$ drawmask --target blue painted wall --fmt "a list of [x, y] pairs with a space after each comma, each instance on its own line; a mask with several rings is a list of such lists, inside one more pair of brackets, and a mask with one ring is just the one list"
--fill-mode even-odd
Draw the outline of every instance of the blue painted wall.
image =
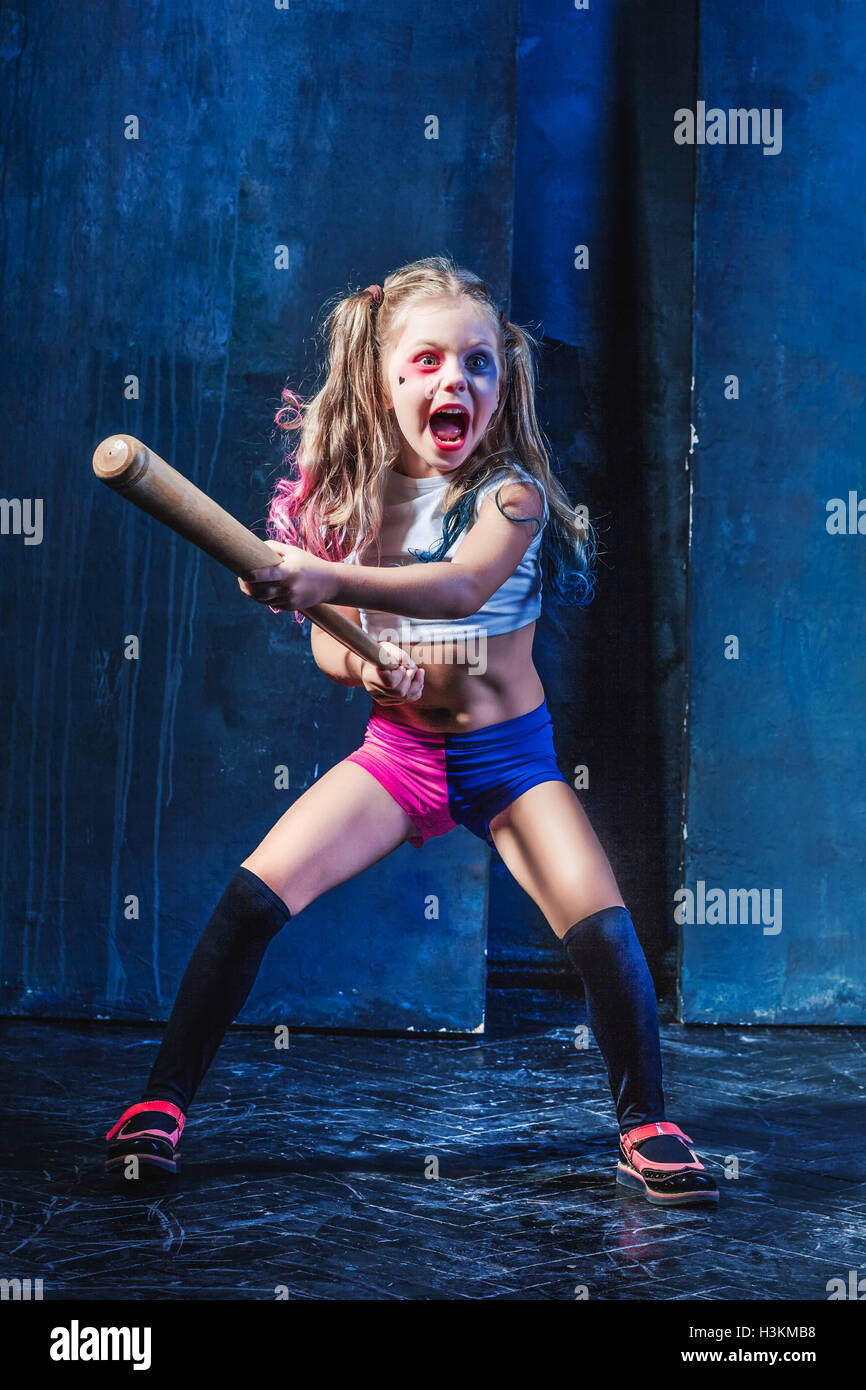
[[[683, 927], [682, 1013], [691, 1020], [834, 1024], [866, 1022], [866, 896], [862, 850], [866, 842], [864, 602], [866, 595], [866, 524], [864, 324], [866, 320], [863, 195], [866, 161], [861, 112], [866, 58], [866, 11], [854, 3], [790, 5], [771, 0], [758, 8], [741, 2], [702, 4], [699, 95], [710, 107], [782, 110], [782, 146], [777, 155], [765, 155], [760, 145], [705, 145], [699, 148], [696, 229], [695, 395], [698, 439], [692, 461], [689, 751], [685, 888], [719, 896], [721, 913]], [[850, 491], [861, 508], [857, 534], [828, 531], [832, 498], [848, 503]], [[763, 914], [744, 916], [734, 894], [750, 890], [762, 896]], [[726, 379], [737, 378], [739, 398], [726, 398]]]
[[[445, 249], [475, 268], [506, 298], [510, 279], [516, 3], [475, 2], [408, 14], [372, 3], [215, 7], [198, 1], [188, 6], [59, 6], [5, 13], [2, 46], [8, 163], [1, 223], [4, 304], [16, 334], [2, 374], [6, 497], [44, 499], [44, 537], [38, 546], [10, 534], [2, 539], [3, 842], [0, 857], [2, 1007], [6, 1012], [137, 1019], [166, 1017], [187, 958], [229, 875], [298, 793], [361, 741], [369, 699], [320, 675], [298, 626], [244, 599], [231, 576], [95, 482], [89, 461], [96, 442], [118, 429], [136, 434], [248, 524], [260, 526], [280, 458], [272, 422], [284, 381], [311, 393], [320, 361], [316, 331], [322, 305], [338, 290], [366, 285], [405, 260]], [[275, 946], [242, 1020], [391, 1028], [478, 1029], [483, 1023], [488, 850], [463, 830], [420, 854], [409, 846], [303, 912]], [[289, 247], [290, 270], [274, 269], [274, 247]], [[126, 635], [139, 637], [140, 659], [124, 659]], [[140, 120], [139, 140], [123, 138], [129, 113]], [[275, 790], [277, 765], [289, 767], [289, 790]], [[439, 140], [424, 138], [429, 115], [440, 118]], [[128, 377], [139, 378], [139, 399], [123, 398]], [[478, 35], [484, 34], [484, 83], [479, 83]], [[139, 898], [138, 918], [125, 917], [127, 895]], [[439, 899], [438, 920], [425, 915], [429, 894]]]

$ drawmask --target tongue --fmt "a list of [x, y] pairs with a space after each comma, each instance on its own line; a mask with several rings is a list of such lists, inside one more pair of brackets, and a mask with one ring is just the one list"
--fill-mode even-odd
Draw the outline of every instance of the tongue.
[[445, 442], [455, 441], [461, 437], [464, 431], [462, 417], [459, 421], [452, 415], [436, 413], [431, 419], [431, 427], [438, 438]]

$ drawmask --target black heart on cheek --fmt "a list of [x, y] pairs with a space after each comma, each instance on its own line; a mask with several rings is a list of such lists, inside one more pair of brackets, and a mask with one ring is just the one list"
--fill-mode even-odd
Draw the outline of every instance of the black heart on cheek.
[[398, 377], [399, 384], [404, 384], [405, 379], [403, 377]]

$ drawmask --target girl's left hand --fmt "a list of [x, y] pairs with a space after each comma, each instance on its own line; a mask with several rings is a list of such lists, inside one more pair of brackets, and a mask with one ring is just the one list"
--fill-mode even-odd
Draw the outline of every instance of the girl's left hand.
[[281, 558], [274, 566], [255, 570], [237, 579], [241, 590], [251, 598], [274, 609], [287, 610], [304, 610], [321, 603], [333, 601], [336, 588], [335, 566], [330, 562], [311, 555], [298, 547], [285, 545], [268, 539], [265, 543]]

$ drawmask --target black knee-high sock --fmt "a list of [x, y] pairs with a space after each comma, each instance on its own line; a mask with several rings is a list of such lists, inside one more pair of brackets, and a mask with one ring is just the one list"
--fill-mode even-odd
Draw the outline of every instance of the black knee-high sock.
[[583, 981], [589, 1024], [605, 1061], [621, 1133], [636, 1126], [665, 1118], [656, 997], [652, 979], [628, 910], [618, 905], [595, 912], [571, 927], [561, 941]]
[[251, 871], [240, 865], [233, 875], [197, 943], [183, 977], [143, 1098], [170, 1100], [186, 1113], [225, 1033], [242, 1008], [252, 988], [268, 944], [291, 916], [289, 909], [273, 890]]

